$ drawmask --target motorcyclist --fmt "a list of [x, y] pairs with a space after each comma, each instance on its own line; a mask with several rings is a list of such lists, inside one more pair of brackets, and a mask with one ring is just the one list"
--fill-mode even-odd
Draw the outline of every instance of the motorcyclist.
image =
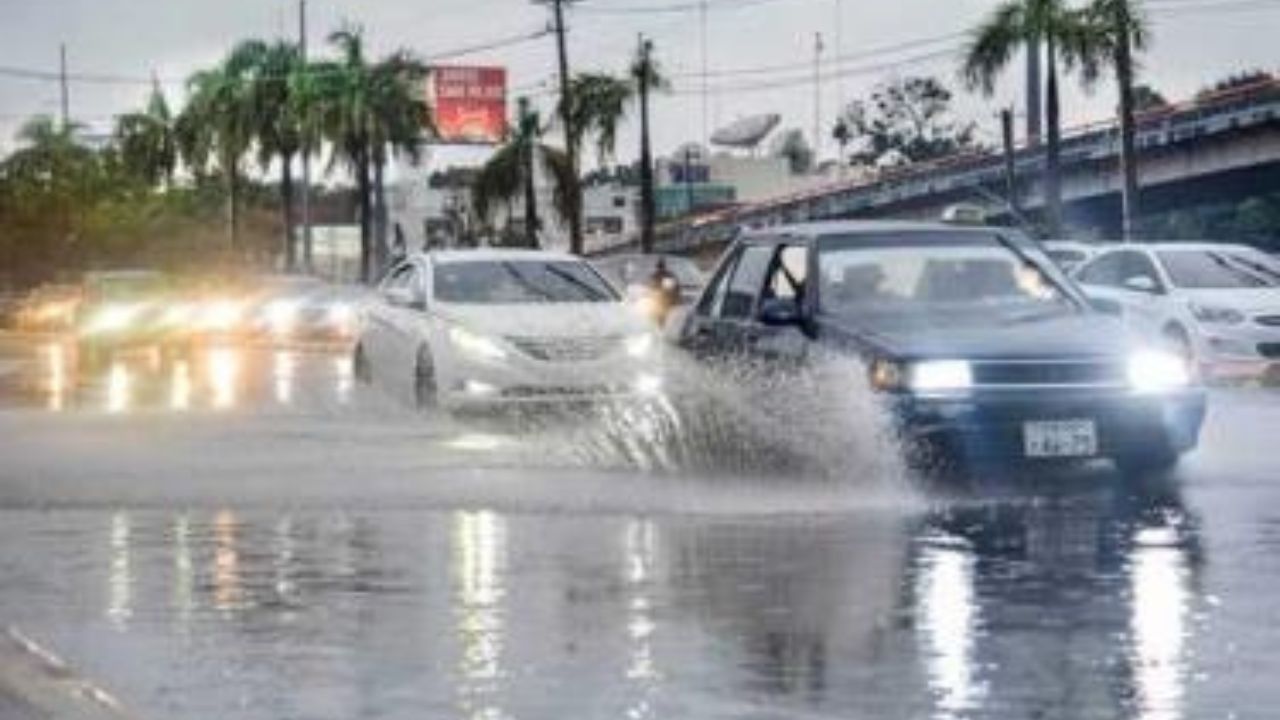
[[668, 314], [680, 302], [680, 288], [677, 278], [668, 268], [664, 258], [659, 257], [656, 262], [648, 283], [650, 293], [656, 304], [656, 319], [660, 325], [664, 323]]

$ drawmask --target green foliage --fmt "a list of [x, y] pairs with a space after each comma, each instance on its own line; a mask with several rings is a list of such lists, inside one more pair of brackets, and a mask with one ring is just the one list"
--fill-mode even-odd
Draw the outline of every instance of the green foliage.
[[891, 157], [910, 163], [928, 161], [974, 147], [975, 124], [958, 122], [952, 117], [952, 92], [937, 79], [929, 77], [908, 77], [876, 86], [868, 100], [856, 100], [845, 109], [833, 130], [833, 137], [842, 145], [854, 144], [850, 160], [856, 164], [876, 165]]
[[793, 128], [785, 131], [775, 137], [769, 150], [772, 156], [786, 159], [792, 173], [799, 174], [806, 173], [812, 169], [814, 161], [814, 152], [801, 130]]

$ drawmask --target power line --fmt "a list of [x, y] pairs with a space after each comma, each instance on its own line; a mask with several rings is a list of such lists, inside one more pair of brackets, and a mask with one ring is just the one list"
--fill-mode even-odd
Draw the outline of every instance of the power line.
[[[552, 32], [548, 27], [533, 32], [510, 36], [483, 43], [479, 43], [433, 54], [422, 56], [423, 62], [436, 62], [529, 42], [546, 36]], [[89, 84], [151, 86], [157, 83], [168, 85], [185, 85], [186, 79], [135, 76], [116, 74], [92, 73], [66, 73], [66, 81]], [[58, 71], [54, 71], [6, 65], [0, 65], [0, 76], [40, 82], [62, 82], [64, 76]], [[250, 82], [273, 82], [288, 79], [282, 75], [262, 75], [246, 79]], [[309, 69], [310, 76], [323, 76], [333, 73]]]
[[[869, 65], [853, 67], [819, 76], [819, 81], [824, 82], [830, 80], [884, 72], [908, 65], [913, 65], [953, 56], [958, 48], [945, 48], [898, 59]], [[764, 90], [798, 86], [813, 83], [815, 78], [809, 74], [750, 83], [744, 83], [716, 86], [711, 87], [712, 93], [730, 93], [753, 92]], [[684, 95], [700, 92], [700, 89], [675, 87], [671, 90], [673, 94]]]

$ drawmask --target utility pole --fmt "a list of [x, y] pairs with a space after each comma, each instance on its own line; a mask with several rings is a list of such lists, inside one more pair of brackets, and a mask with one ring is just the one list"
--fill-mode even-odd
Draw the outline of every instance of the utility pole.
[[642, 253], [652, 253], [654, 245], [654, 229], [655, 209], [654, 184], [649, 122], [649, 84], [651, 77], [651, 61], [652, 43], [641, 34], [638, 39], [638, 91], [640, 107], [641, 138], [640, 155], [641, 209], [641, 234], [640, 243]]
[[683, 155], [683, 170], [686, 199], [686, 213], [691, 215], [694, 211], [694, 194], [692, 182], [691, 164], [692, 160], [692, 148], [686, 145]]
[[[834, 56], [836, 64], [836, 70], [842, 57], [842, 35], [843, 17], [842, 0], [835, 0], [836, 15], [834, 33]], [[837, 118], [844, 112], [844, 103], [843, 86], [838, 72], [835, 73], [837, 86], [836, 91], [836, 114]]]
[[60, 100], [61, 122], [63, 131], [67, 132], [70, 126], [69, 109], [69, 93], [67, 63], [66, 46], [63, 42], [60, 46], [60, 71], [59, 75], [60, 87]]
[[537, 3], [550, 5], [553, 11], [554, 29], [557, 38], [560, 94], [560, 111], [562, 124], [564, 128], [565, 150], [570, 172], [572, 186], [567, 188], [571, 211], [569, 219], [570, 241], [570, 252], [574, 254], [582, 254], [583, 244], [581, 209], [581, 194], [578, 176], [578, 162], [575, 141], [575, 130], [572, 126], [571, 109], [572, 102], [563, 11], [564, 5], [575, 0], [533, 0]]
[[1013, 114], [1011, 109], [1001, 109], [1000, 115], [1002, 130], [1004, 169], [1007, 202], [1015, 218], [1020, 216], [1019, 202], [1015, 169]]
[[[309, 139], [304, 134], [302, 146], [302, 174], [301, 217], [303, 252], [303, 266], [306, 273], [313, 273], [313, 243], [310, 210], [311, 168], [311, 150]], [[299, 55], [303, 68], [303, 72], [307, 72], [307, 43], [306, 0], [299, 0]], [[295, 238], [289, 237], [289, 243], [295, 243]]]
[[822, 36], [820, 32], [815, 33], [813, 80], [814, 84], [813, 113], [813, 145], [814, 165], [816, 166], [821, 150], [821, 136], [820, 132], [821, 118], [821, 56], [823, 49]]
[[701, 120], [701, 140], [703, 145], [707, 146], [709, 133], [708, 122], [708, 100], [709, 94], [708, 75], [707, 18], [707, 0], [700, 0], [699, 8], [700, 26], [701, 68], [701, 93], [702, 97]]

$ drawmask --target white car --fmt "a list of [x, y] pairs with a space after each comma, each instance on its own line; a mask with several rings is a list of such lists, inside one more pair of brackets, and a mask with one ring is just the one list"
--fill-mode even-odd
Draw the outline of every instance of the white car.
[[1213, 377], [1254, 377], [1280, 371], [1280, 261], [1251, 247], [1233, 244], [1164, 242], [1118, 245], [1102, 252], [1076, 270], [1075, 277], [1090, 296], [1118, 302], [1126, 317], [1159, 334], [1175, 348], [1189, 356]]
[[363, 381], [378, 379], [394, 391], [407, 390], [420, 407], [453, 410], [474, 406], [528, 402], [590, 401], [653, 396], [660, 392], [661, 378], [658, 369], [659, 340], [652, 329], [587, 262], [570, 255], [528, 250], [459, 250], [412, 255], [390, 271], [363, 312], [354, 359], [356, 377]]
[[1046, 253], [1063, 271], [1069, 273], [1096, 255], [1103, 246], [1076, 241], [1064, 240], [1047, 240], [1042, 243]]

